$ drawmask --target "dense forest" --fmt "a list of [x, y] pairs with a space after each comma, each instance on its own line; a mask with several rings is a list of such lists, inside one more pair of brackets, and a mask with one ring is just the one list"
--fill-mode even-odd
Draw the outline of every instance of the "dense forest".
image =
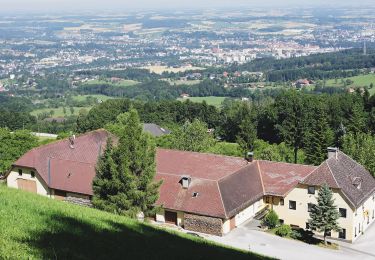
[[[127, 111], [131, 108], [137, 109], [143, 122], [151, 122], [160, 124], [164, 126], [184, 126], [186, 122], [192, 122], [198, 120], [206, 125], [206, 128], [215, 129], [214, 134], [217, 140], [232, 143], [236, 142], [240, 144], [239, 149], [244, 153], [260, 144], [255, 141], [260, 140], [276, 147], [281, 144], [285, 145], [292, 150], [292, 156], [288, 160], [292, 162], [302, 162], [299, 158], [299, 151], [305, 152], [303, 163], [319, 165], [326, 157], [326, 148], [330, 146], [347, 147], [347, 143], [359, 141], [355, 139], [361, 134], [370, 136], [375, 133], [375, 96], [370, 98], [368, 94], [349, 94], [345, 93], [329, 95], [325, 94], [308, 94], [292, 90], [282, 92], [274, 99], [266, 98], [258, 102], [246, 102], [227, 100], [220, 109], [205, 103], [199, 103], [171, 101], [150, 102], [134, 101], [127, 99], [109, 100], [93, 108], [87, 115], [79, 117], [77, 123], [77, 132], [84, 132], [103, 127], [116, 120], [117, 115]], [[353, 152], [354, 157], [357, 152]], [[269, 159], [273, 159], [271, 154]]]

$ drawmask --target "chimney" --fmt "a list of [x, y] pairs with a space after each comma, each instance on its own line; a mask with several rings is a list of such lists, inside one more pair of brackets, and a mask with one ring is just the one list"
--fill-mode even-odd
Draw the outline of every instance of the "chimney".
[[358, 177], [354, 177], [352, 180], [353, 185], [358, 189], [360, 190], [361, 188], [362, 182], [362, 178]]
[[71, 137], [69, 137], [69, 145], [71, 149], [75, 149], [74, 148], [75, 141], [74, 143], [74, 139], [71, 135]]
[[245, 156], [245, 158], [249, 163], [253, 162], [254, 157], [254, 153], [252, 152], [247, 152]]
[[328, 154], [328, 159], [333, 158], [338, 159], [337, 155], [338, 155], [339, 148], [333, 147], [329, 147], [327, 148]]
[[182, 186], [184, 189], [188, 189], [191, 181], [191, 177], [189, 176], [183, 176], [180, 182], [181, 182]]

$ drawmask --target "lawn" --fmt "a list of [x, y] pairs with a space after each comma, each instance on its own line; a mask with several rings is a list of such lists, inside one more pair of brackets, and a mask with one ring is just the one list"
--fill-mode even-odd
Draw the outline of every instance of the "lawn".
[[268, 259], [259, 255], [222, 246], [190, 235], [169, 231], [123, 217], [89, 208], [85, 208], [46, 198], [41, 196], [12, 189], [0, 184], [0, 259]]
[[[206, 101], [208, 105], [212, 105], [218, 107], [220, 107], [222, 103], [225, 99], [227, 97], [218, 97], [210, 96], [208, 97], [192, 97], [188, 98], [190, 101], [200, 103], [204, 101]], [[184, 101], [188, 99], [178, 98], [179, 101]]]
[[[375, 85], [375, 75], [375, 74], [365, 74], [367, 75], [362, 75], [346, 78], [344, 78], [344, 81], [348, 79], [352, 80], [353, 82], [354, 83], [348, 86], [355, 87], [362, 87], [367, 86], [369, 87], [372, 82]], [[338, 79], [337, 82], [333, 79], [329, 80], [328, 80], [326, 84], [328, 86], [343, 86], [341, 79]], [[375, 86], [372, 89], [368, 89], [371, 94], [375, 94]]]
[[[63, 107], [58, 107], [60, 108], [46, 108], [33, 110], [31, 113], [32, 115], [37, 116], [37, 115], [45, 112], [49, 113], [51, 110], [54, 111], [52, 117], [64, 117], [65, 115], [63, 109]], [[82, 109], [86, 109], [88, 111], [92, 108], [90, 107], [74, 107], [74, 111], [73, 115], [78, 115], [80, 110]], [[66, 107], [66, 116], [72, 115], [69, 107]]]

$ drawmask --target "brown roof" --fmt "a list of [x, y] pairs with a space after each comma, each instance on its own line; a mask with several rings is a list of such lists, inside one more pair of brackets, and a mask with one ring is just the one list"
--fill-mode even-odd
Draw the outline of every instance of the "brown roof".
[[[323, 163], [305, 179], [302, 183], [308, 185], [315, 185], [319, 186], [326, 184], [332, 188], [339, 188], [344, 196], [348, 199], [349, 203], [356, 208], [360, 207], [366, 200], [374, 194], [375, 190], [375, 180], [369, 172], [365, 168], [342, 152], [340, 150], [337, 154], [337, 158], [334, 156], [330, 158]], [[355, 185], [361, 183], [360, 187]]]
[[176, 150], [158, 149], [156, 158], [157, 166], [157, 172], [167, 174], [189, 175], [193, 177], [211, 180], [218, 180], [235, 172], [247, 165], [247, 161], [242, 158], [195, 152], [180, 151]]
[[259, 170], [258, 162], [254, 162], [234, 173], [224, 178], [219, 181], [219, 187], [223, 202], [226, 214], [228, 218], [233, 216], [242, 210], [246, 208], [255, 202], [263, 197], [264, 193], [261, 174]]
[[91, 195], [92, 195], [92, 181], [95, 175], [95, 166], [101, 152], [105, 149], [106, 143], [109, 133], [104, 130], [96, 130], [77, 137], [74, 141], [73, 149], [71, 146], [69, 139], [60, 140], [31, 150], [14, 163], [13, 166], [21, 166], [35, 169], [40, 175], [47, 185], [51, 188]]
[[[180, 151], [174, 150], [158, 149], [156, 158], [157, 166], [157, 174], [156, 179], [162, 179], [163, 183], [160, 190], [160, 196], [157, 203], [168, 209], [178, 210], [203, 215], [225, 218], [231, 217], [231, 213], [236, 209], [237, 205], [235, 201], [238, 199], [239, 207], [243, 206], [243, 201], [247, 202], [257, 196], [259, 192], [257, 189], [252, 190], [250, 185], [247, 190], [245, 186], [247, 182], [242, 182], [247, 177], [251, 177], [251, 171], [246, 171], [249, 162], [241, 158], [203, 153]], [[183, 188], [180, 181], [185, 176], [191, 177], [191, 182], [187, 190]], [[257, 180], [253, 181], [259, 185], [262, 194], [263, 192], [259, 176]], [[230, 190], [233, 190], [234, 186], [242, 185], [237, 191], [230, 194]], [[193, 193], [198, 193], [198, 197], [193, 197]], [[244, 190], [245, 193], [239, 192]]]
[[310, 173], [318, 167], [313, 166], [294, 164], [280, 162], [264, 161], [259, 161], [260, 170], [261, 172], [265, 190], [265, 194], [268, 195], [279, 196], [284, 197], [301, 181]]
[[[250, 163], [242, 158], [202, 153], [162, 149], [157, 149], [156, 160], [157, 180], [163, 180], [157, 204], [170, 209], [223, 218], [230, 218], [265, 195], [284, 196], [289, 192], [299, 183], [318, 186], [326, 183], [333, 188], [340, 188], [349, 201], [357, 207], [366, 199], [375, 192], [375, 181], [366, 169], [341, 152], [338, 153], [338, 158], [330, 158], [318, 167], [266, 161], [255, 161]], [[92, 181], [95, 176], [95, 167], [99, 156], [105, 148], [106, 142], [110, 134], [104, 130], [97, 130], [77, 137], [72, 148], [68, 139], [62, 140], [33, 149], [27, 153], [14, 163], [14, 166], [21, 166], [35, 169], [50, 188], [84, 194], [92, 195]], [[189, 176], [191, 182], [188, 188], [184, 189], [180, 183], [182, 176]], [[356, 188], [352, 183], [357, 183], [361, 180], [361, 189]], [[195, 198], [192, 193], [199, 193]]]

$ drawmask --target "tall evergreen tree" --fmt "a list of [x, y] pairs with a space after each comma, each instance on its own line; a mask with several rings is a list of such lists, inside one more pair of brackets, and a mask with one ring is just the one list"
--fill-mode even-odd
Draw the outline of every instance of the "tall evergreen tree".
[[106, 150], [99, 160], [96, 171], [97, 173], [93, 183], [94, 194], [93, 201], [94, 206], [104, 210], [134, 217], [137, 213], [142, 212], [146, 215], [149, 215], [155, 211], [154, 204], [158, 197], [158, 190], [161, 183], [153, 181], [156, 172], [155, 159], [156, 148], [153, 140], [149, 135], [144, 133], [136, 110], [131, 110], [130, 112], [119, 115], [115, 124], [108, 126], [111, 131], [119, 137], [118, 146], [113, 147], [109, 140]]
[[324, 243], [327, 244], [326, 237], [329, 232], [333, 230], [338, 232], [340, 229], [338, 222], [340, 216], [334, 201], [333, 194], [329, 187], [325, 183], [319, 190], [317, 201], [318, 203], [312, 207], [310, 214], [309, 225], [312, 230], [320, 232], [323, 232], [324, 238]]
[[304, 114], [305, 108], [304, 103], [303, 94], [297, 92], [293, 90], [284, 93], [277, 97], [275, 104], [276, 109], [278, 114], [277, 117], [277, 123], [276, 127], [282, 140], [294, 149], [294, 162], [297, 163], [298, 159], [298, 151], [303, 145], [305, 126], [304, 119]]
[[239, 145], [242, 152], [244, 153], [248, 152], [253, 151], [254, 147], [255, 140], [257, 139], [257, 129], [255, 123], [254, 124], [255, 119], [251, 114], [247, 114], [240, 124], [240, 131], [237, 136], [237, 142]]
[[306, 163], [310, 164], [317, 165], [321, 164], [326, 158], [326, 148], [334, 144], [334, 133], [330, 127], [328, 123], [327, 117], [325, 112], [322, 106], [319, 106], [314, 109], [310, 123], [306, 131], [304, 139], [305, 139], [304, 145], [305, 149], [306, 157]]

